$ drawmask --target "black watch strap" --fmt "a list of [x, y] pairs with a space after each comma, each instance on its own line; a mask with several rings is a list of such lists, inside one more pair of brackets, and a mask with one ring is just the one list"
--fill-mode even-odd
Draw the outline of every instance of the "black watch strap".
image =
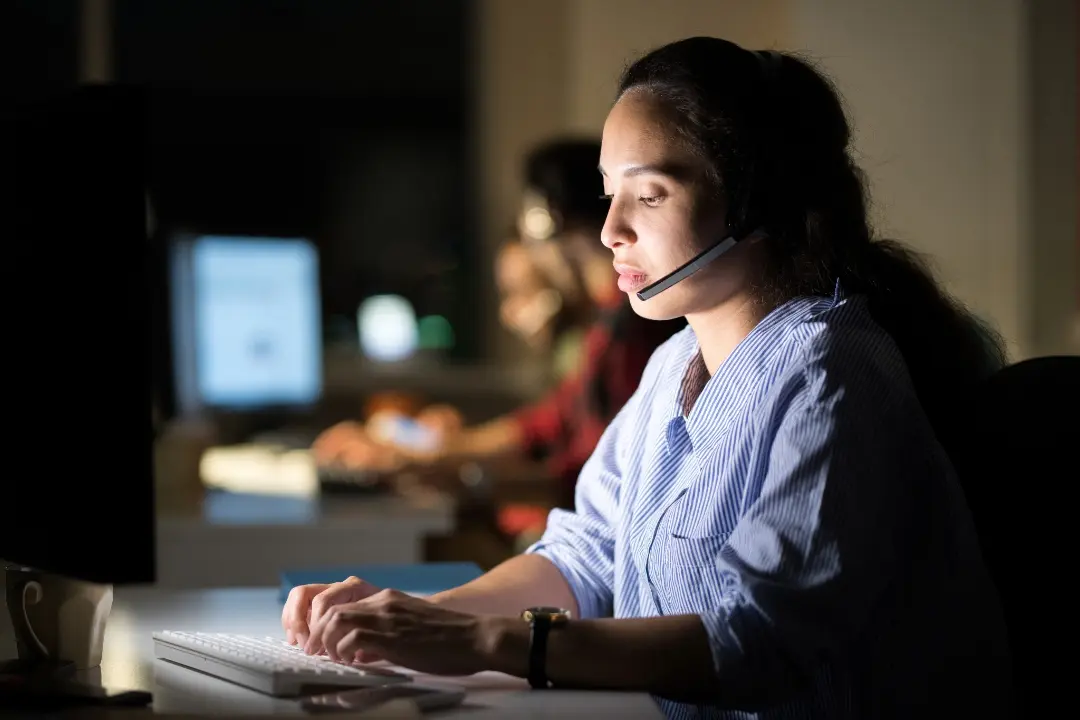
[[550, 685], [546, 672], [547, 645], [552, 623], [550, 617], [543, 615], [535, 615], [530, 624], [531, 628], [529, 652], [528, 681], [531, 687], [535, 689], [548, 689]]

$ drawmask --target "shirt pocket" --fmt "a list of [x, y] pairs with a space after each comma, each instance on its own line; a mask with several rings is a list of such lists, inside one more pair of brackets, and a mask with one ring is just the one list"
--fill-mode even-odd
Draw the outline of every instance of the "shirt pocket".
[[722, 569], [718, 561], [727, 541], [724, 536], [689, 538], [670, 535], [665, 540], [666, 548], [659, 560], [662, 583], [661, 592], [665, 612], [669, 614], [705, 612], [718, 609], [724, 604], [725, 587], [728, 583], [724, 575], [730, 571]]
[[739, 503], [737, 497], [729, 497], [722, 488], [710, 483], [701, 483], [689, 488], [671, 507], [666, 517], [665, 530], [671, 539], [675, 556], [686, 560], [686, 564], [693, 565], [708, 564], [700, 562], [701, 550], [714, 548], [718, 551], [731, 535], [739, 519]]
[[656, 561], [659, 566], [665, 612], [669, 614], [705, 612], [718, 609], [726, 604], [727, 590], [731, 584], [730, 571], [720, 564], [721, 553], [726, 546], [737, 522], [737, 513], [724, 511], [723, 505], [713, 493], [694, 488], [687, 492], [672, 507], [657, 539], [659, 546]]

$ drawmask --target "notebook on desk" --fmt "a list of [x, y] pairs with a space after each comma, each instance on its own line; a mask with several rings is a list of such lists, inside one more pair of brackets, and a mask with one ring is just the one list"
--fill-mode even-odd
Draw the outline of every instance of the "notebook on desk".
[[480, 576], [483, 572], [479, 566], [470, 562], [436, 562], [415, 564], [379, 564], [316, 569], [290, 570], [282, 573], [279, 594], [280, 601], [285, 602], [291, 589], [298, 585], [339, 582], [350, 576], [356, 576], [378, 587], [395, 589], [402, 592], [425, 595], [431, 594], [464, 584]]

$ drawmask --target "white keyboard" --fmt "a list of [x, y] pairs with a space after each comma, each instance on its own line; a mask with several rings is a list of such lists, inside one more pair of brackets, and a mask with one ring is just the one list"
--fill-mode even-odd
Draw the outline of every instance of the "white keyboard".
[[281, 639], [267, 638], [263, 639], [231, 634], [163, 631], [153, 633], [156, 657], [277, 697], [294, 697], [326, 691], [330, 688], [379, 686], [411, 681], [411, 676], [380, 667], [337, 663], [324, 656], [310, 656], [298, 647], [289, 645]]

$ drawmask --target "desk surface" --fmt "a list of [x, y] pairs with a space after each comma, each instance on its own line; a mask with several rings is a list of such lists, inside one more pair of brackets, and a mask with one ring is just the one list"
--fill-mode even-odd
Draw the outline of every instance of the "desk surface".
[[424, 531], [446, 531], [452, 520], [456, 506], [451, 497], [437, 493], [416, 493], [406, 496], [391, 494], [379, 495], [294, 497], [230, 492], [210, 490], [205, 493], [198, 509], [185, 512], [166, 512], [157, 521], [167, 527], [207, 526], [211, 527], [264, 526], [280, 529], [284, 526], [355, 527], [359, 521], [371, 527], [388, 528], [399, 527], [403, 522]]
[[424, 538], [449, 534], [455, 529], [454, 501], [443, 495], [428, 493], [409, 496], [331, 497], [295, 498], [208, 491], [197, 513], [160, 516], [157, 525], [157, 553], [158, 585], [163, 588], [188, 589], [222, 587], [262, 587], [277, 583], [282, 568], [298, 569], [381, 563], [422, 563]]
[[[212, 632], [225, 632], [277, 637], [283, 634], [280, 625], [281, 606], [274, 588], [266, 588], [171, 591], [155, 588], [117, 588], [105, 640], [101, 670], [89, 672], [89, 677], [109, 687], [150, 691], [155, 695], [154, 712], [172, 714], [301, 714], [295, 701], [276, 699], [154, 658], [152, 632], [165, 629]], [[496, 673], [484, 673], [465, 678], [437, 678], [438, 682], [460, 684], [470, 689], [466, 702], [456, 710], [438, 713], [441, 718], [562, 718], [581, 717], [664, 718], [655, 704], [647, 694], [570, 691], [531, 692], [523, 680]]]

